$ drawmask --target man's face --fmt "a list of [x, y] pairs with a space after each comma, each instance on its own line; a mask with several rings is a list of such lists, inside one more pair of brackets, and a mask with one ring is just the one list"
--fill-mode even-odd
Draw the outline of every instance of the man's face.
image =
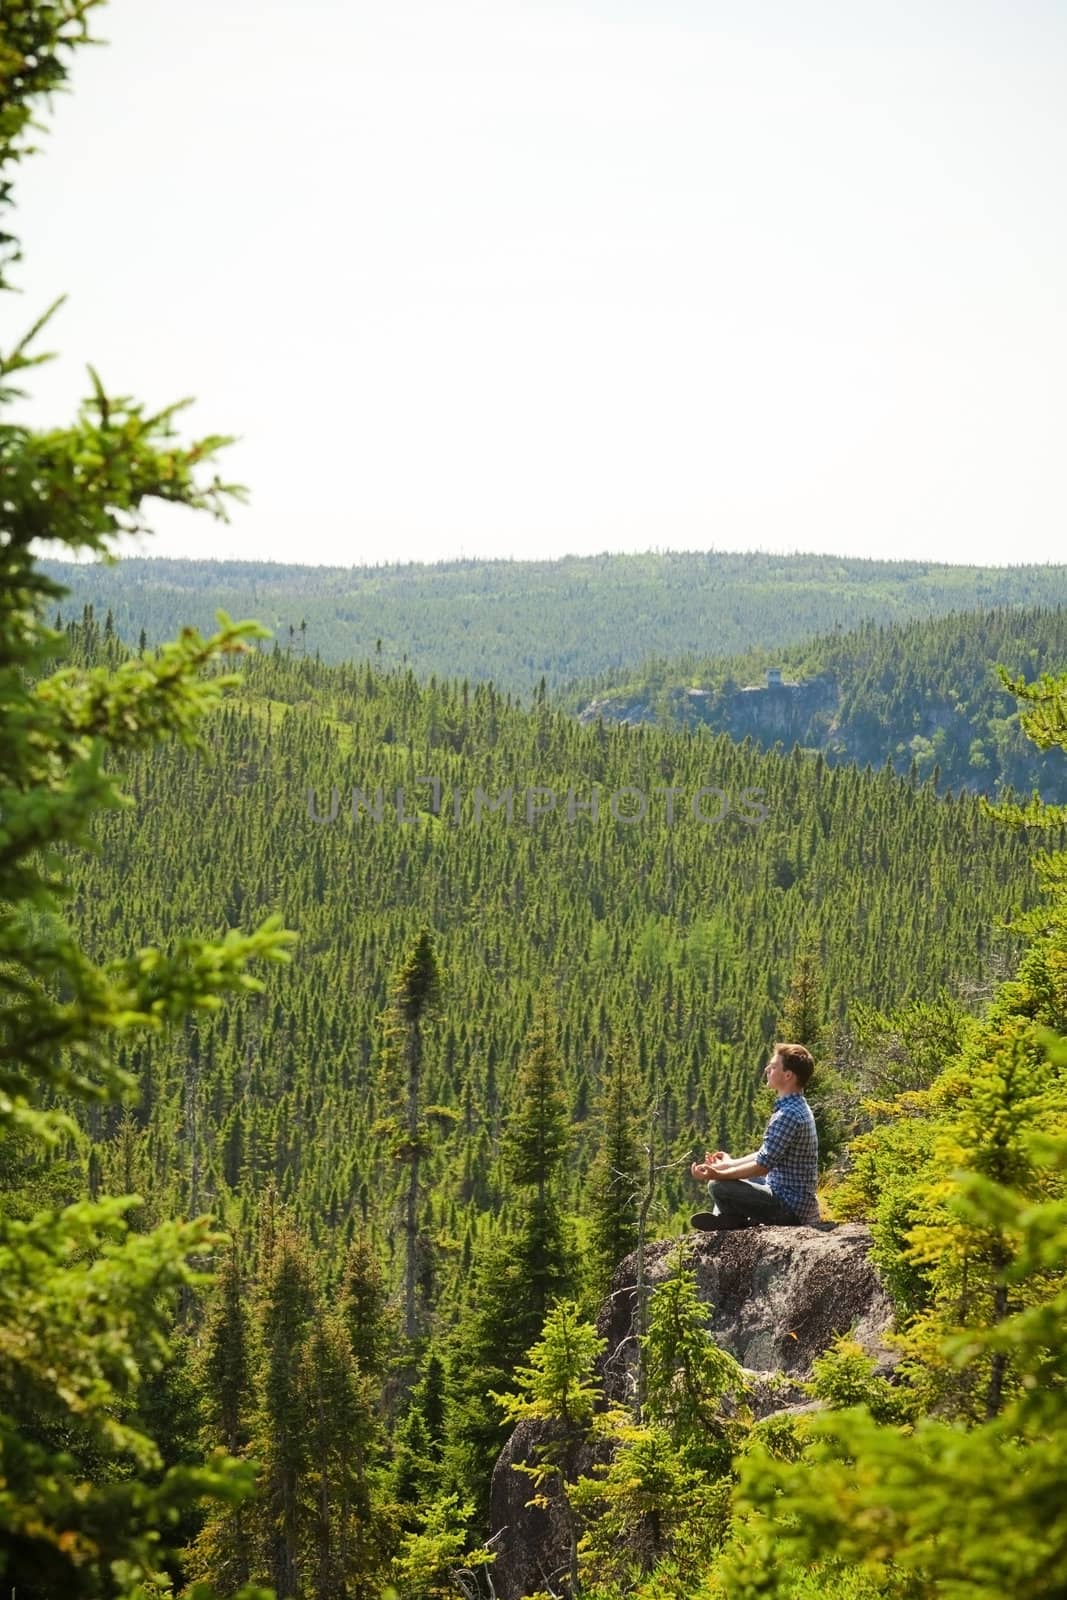
[[784, 1067], [779, 1054], [775, 1052], [765, 1068], [765, 1081], [775, 1094], [790, 1093], [795, 1092], [796, 1084], [795, 1075]]

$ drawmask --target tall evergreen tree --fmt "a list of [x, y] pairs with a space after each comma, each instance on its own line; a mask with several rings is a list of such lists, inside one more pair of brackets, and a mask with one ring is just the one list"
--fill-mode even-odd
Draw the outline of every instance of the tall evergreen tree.
[[516, 1083], [504, 1142], [503, 1165], [517, 1193], [518, 1217], [512, 1229], [493, 1230], [476, 1259], [467, 1309], [452, 1340], [449, 1392], [449, 1463], [453, 1478], [484, 1516], [487, 1506], [489, 1475], [504, 1438], [503, 1423], [484, 1403], [488, 1390], [507, 1388], [516, 1365], [537, 1338], [550, 1307], [572, 1284], [574, 1272], [557, 1191], [558, 1172], [567, 1147], [566, 1100], [561, 1087], [561, 1061], [557, 1044], [558, 1019], [546, 993], [540, 993]]
[[432, 935], [424, 928], [418, 935], [393, 980], [390, 1010], [386, 1021], [385, 1062], [389, 1100], [397, 1113], [387, 1126], [394, 1156], [407, 1168], [402, 1197], [404, 1252], [404, 1333], [409, 1342], [415, 1339], [421, 1326], [417, 1299], [420, 1181], [427, 1144], [429, 1125], [424, 1112], [424, 1031], [439, 998], [439, 974]]
[[253, 1441], [254, 1454], [262, 1464], [258, 1507], [259, 1532], [255, 1578], [268, 1581], [279, 1596], [296, 1596], [308, 1575], [304, 1560], [309, 1544], [309, 1515], [305, 1495], [311, 1441], [307, 1405], [307, 1390], [301, 1379], [306, 1347], [316, 1307], [311, 1267], [304, 1240], [284, 1221], [276, 1233], [272, 1257], [267, 1265], [258, 1308], [260, 1353], [259, 1408]]
[[[235, 1457], [246, 1453], [251, 1423], [252, 1390], [247, 1307], [247, 1285], [236, 1246], [232, 1244], [223, 1253], [205, 1321], [196, 1366], [206, 1453], [220, 1447]], [[197, 1576], [208, 1577], [225, 1591], [247, 1583], [252, 1575], [249, 1508], [240, 1503], [232, 1508], [216, 1510], [206, 1521], [194, 1544], [190, 1563]]]
[[378, 1254], [368, 1234], [362, 1229], [353, 1239], [347, 1254], [341, 1286], [340, 1304], [354, 1354], [363, 1373], [370, 1378], [379, 1379], [385, 1370], [390, 1350], [391, 1322], [387, 1307], [388, 1295]]
[[558, 1047], [558, 1016], [546, 992], [541, 992], [516, 1083], [503, 1146], [503, 1162], [507, 1176], [519, 1191], [519, 1218], [512, 1247], [524, 1282], [524, 1350], [533, 1342], [552, 1301], [567, 1289], [572, 1274], [556, 1180], [568, 1145], [567, 1102], [563, 1087], [563, 1066]]
[[784, 1003], [778, 1029], [778, 1037], [787, 1042], [803, 1044], [817, 1059], [820, 1053], [823, 1028], [823, 1005], [822, 978], [818, 954], [812, 943], [806, 943], [801, 949], [794, 964], [789, 990]]
[[636, 1247], [638, 1235], [638, 1213], [645, 1161], [637, 1136], [638, 1089], [631, 1039], [623, 1038], [610, 1047], [597, 1112], [598, 1146], [589, 1173], [586, 1189], [591, 1225], [590, 1236], [591, 1258], [595, 1267], [598, 1291], [605, 1290], [620, 1260]]
[[849, 1098], [844, 1082], [829, 1057], [821, 1054], [826, 1031], [824, 1025], [824, 985], [821, 964], [814, 940], [804, 940], [794, 964], [790, 985], [776, 1033], [782, 1041], [803, 1044], [817, 1060], [817, 1070], [805, 1092], [812, 1108], [818, 1134], [820, 1167], [824, 1170], [831, 1166], [841, 1152], [845, 1138], [845, 1107]]
[[361, 1373], [353, 1353], [344, 1318], [335, 1312], [319, 1313], [301, 1355], [300, 1380], [306, 1431], [306, 1484], [302, 1491], [311, 1511], [306, 1592], [316, 1600], [376, 1600], [381, 1591], [380, 1576], [383, 1549], [371, 1496], [369, 1472], [377, 1432], [370, 1383]]

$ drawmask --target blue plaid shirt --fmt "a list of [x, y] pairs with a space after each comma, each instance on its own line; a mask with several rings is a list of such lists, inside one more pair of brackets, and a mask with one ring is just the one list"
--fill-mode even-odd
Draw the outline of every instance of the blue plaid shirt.
[[818, 1170], [818, 1144], [814, 1117], [805, 1096], [798, 1092], [779, 1098], [766, 1128], [762, 1145], [756, 1157], [758, 1164], [768, 1169], [766, 1182], [772, 1193], [794, 1212], [801, 1224], [818, 1223], [820, 1215], [816, 1193]]

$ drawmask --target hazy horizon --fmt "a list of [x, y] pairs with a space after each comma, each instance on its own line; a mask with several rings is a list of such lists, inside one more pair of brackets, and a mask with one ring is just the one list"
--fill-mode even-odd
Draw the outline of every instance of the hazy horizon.
[[80, 53], [33, 157], [16, 174], [23, 297], [5, 297], [0, 338], [15, 336], [59, 293], [71, 296], [43, 341], [63, 358], [28, 375], [34, 395], [21, 413], [40, 426], [67, 422], [93, 362], [109, 388], [155, 407], [195, 394], [182, 431], [240, 434], [219, 469], [253, 491], [228, 527], [164, 506], [138, 553], [182, 557], [362, 565], [711, 549], [995, 566], [1054, 562], [1064, 543], [1067, 217], [1053, 201], [1067, 157], [1067, 16], [1049, 0], [868, 6], [837, 0], [464, 0], [397, 0], [385, 11], [362, 0], [111, 1], [93, 20], [108, 47]]
[[[783, 560], [802, 559], [913, 565], [928, 568], [937, 567], [981, 571], [1034, 567], [1067, 569], [1067, 560], [981, 562], [942, 560], [845, 553], [822, 550], [806, 550], [658, 548], [624, 550], [568, 551], [553, 556], [533, 556], [506, 554], [491, 556], [444, 556], [420, 559], [410, 557], [370, 562], [296, 560], [270, 556], [192, 554], [172, 553], [151, 549], [151, 537], [134, 550], [132, 540], [126, 554], [117, 546], [120, 561], [141, 560], [207, 565], [264, 565], [313, 570], [394, 570], [407, 566], [445, 567], [457, 565], [522, 564], [561, 565], [567, 562], [650, 556], [671, 556], [772, 557]], [[68, 552], [54, 556], [50, 550], [42, 552], [42, 561], [53, 564], [91, 566], [102, 558], [91, 553], [78, 557]]]

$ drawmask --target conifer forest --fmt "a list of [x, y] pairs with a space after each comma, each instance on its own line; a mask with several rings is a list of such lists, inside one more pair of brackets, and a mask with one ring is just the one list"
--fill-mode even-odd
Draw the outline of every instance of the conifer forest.
[[[566, 1556], [527, 1600], [1049, 1600], [1067, 1591], [1067, 638], [1062, 568], [956, 568], [801, 557], [648, 557], [340, 570], [209, 563], [102, 562], [165, 501], [226, 516], [225, 437], [193, 435], [179, 406], [153, 414], [96, 379], [73, 421], [44, 431], [19, 420], [51, 317], [28, 293], [26, 330], [0, 353], [0, 1592], [21, 1600], [509, 1600], [490, 1503], [495, 1467], [516, 1428], [538, 1442], [525, 1466], [530, 1505], [562, 1507]], [[761, 1070], [777, 1039], [812, 1050], [823, 1225], [859, 1223], [894, 1311], [893, 1368], [882, 1371], [846, 1333], [818, 1356], [800, 1404], [757, 1414], [750, 1373], [711, 1337], [692, 1266], [693, 1163], [707, 1149], [756, 1149], [771, 1106]], [[16, 203], [55, 93], [76, 85], [78, 54], [103, 24], [97, 0], [14, 0], [0, 11], [0, 291], [24, 288]], [[672, 1267], [640, 1306], [633, 1403], [606, 1395], [598, 1317], [624, 1262], [669, 1240]], [[775, 672], [832, 685], [796, 735], [738, 698]]]

